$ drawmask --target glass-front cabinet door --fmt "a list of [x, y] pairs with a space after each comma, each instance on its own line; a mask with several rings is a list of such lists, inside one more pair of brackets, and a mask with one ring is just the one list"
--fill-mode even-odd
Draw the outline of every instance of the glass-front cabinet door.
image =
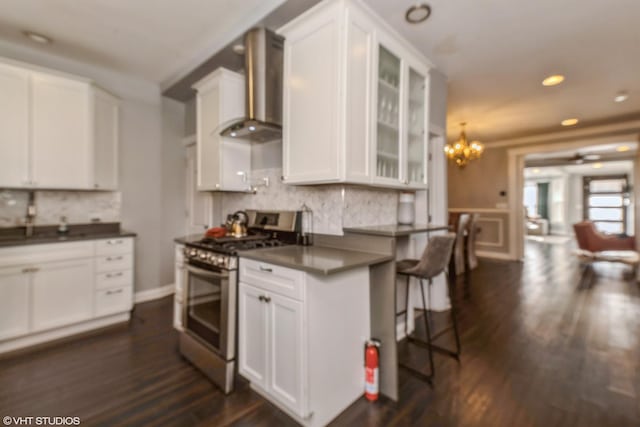
[[426, 131], [427, 115], [425, 110], [426, 100], [425, 90], [426, 84], [426, 78], [409, 66], [408, 76], [407, 111], [405, 119], [405, 129], [407, 145], [406, 156], [405, 182], [414, 187], [420, 187], [426, 184], [426, 167], [427, 161], [426, 144], [427, 138]]
[[401, 63], [400, 59], [380, 44], [378, 55], [377, 109], [376, 156], [376, 163], [375, 176], [380, 180], [388, 180], [398, 182], [400, 177], [401, 134], [400, 130], [401, 120], [401, 92], [402, 82]]

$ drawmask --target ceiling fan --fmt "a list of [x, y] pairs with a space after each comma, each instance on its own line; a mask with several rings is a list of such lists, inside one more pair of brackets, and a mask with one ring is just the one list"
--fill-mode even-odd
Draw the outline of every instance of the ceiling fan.
[[598, 160], [602, 157], [598, 154], [588, 153], [584, 154], [577, 152], [571, 156], [567, 156], [544, 158], [530, 159], [525, 162], [527, 167], [532, 166], [553, 166], [572, 165], [570, 164], [578, 165], [582, 164], [586, 162], [593, 162]]

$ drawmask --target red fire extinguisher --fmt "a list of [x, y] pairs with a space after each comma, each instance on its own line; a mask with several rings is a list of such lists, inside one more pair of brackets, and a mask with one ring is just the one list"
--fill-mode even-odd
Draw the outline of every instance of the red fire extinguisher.
[[372, 339], [365, 344], [365, 397], [370, 401], [375, 401], [378, 399], [379, 391], [379, 353], [380, 341]]

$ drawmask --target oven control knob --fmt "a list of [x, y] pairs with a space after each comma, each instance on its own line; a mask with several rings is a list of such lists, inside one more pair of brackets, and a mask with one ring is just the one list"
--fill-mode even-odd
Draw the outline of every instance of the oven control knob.
[[191, 249], [189, 255], [192, 257], [196, 256], [197, 252], [195, 249]]
[[199, 254], [199, 258], [203, 260], [205, 260], [207, 258], [207, 254], [204, 252], [200, 252]]
[[218, 256], [217, 262], [218, 260], [218, 265], [221, 266], [225, 266], [225, 258], [221, 256], [219, 258]]

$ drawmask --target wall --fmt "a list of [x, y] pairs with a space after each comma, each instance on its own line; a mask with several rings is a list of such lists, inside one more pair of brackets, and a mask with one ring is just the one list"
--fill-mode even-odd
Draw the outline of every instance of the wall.
[[[541, 134], [501, 141], [489, 142], [485, 141], [485, 151], [481, 159], [470, 163], [466, 168], [460, 169], [454, 165], [448, 163], [448, 187], [449, 207], [458, 210], [481, 212], [481, 218], [493, 220], [498, 223], [502, 217], [502, 224], [505, 228], [503, 234], [506, 238], [505, 246], [484, 250], [482, 255], [505, 259], [519, 259], [519, 250], [518, 233], [513, 231], [522, 223], [522, 217], [514, 208], [519, 201], [509, 199], [517, 196], [508, 193], [524, 181], [518, 175], [518, 162], [524, 152], [536, 152], [565, 150], [570, 146], [578, 149], [586, 145], [598, 145], [610, 143], [638, 141], [640, 130], [640, 121], [628, 121], [562, 131], [549, 134]], [[515, 159], [514, 167], [515, 175], [510, 177], [508, 170], [510, 153], [512, 159]], [[635, 200], [638, 201], [638, 186], [634, 186]], [[505, 197], [500, 195], [500, 191], [506, 191]]]
[[[163, 174], [175, 167], [178, 154], [175, 150], [164, 151], [175, 132], [163, 140], [164, 122], [169, 121], [172, 127], [179, 127], [180, 136], [184, 135], [184, 111], [179, 108], [163, 108], [161, 93], [157, 84], [107, 69], [53, 55], [42, 50], [19, 46], [0, 41], [0, 56], [91, 78], [99, 85], [121, 99], [120, 121], [119, 186], [121, 195], [120, 216], [122, 227], [137, 233], [135, 258], [136, 262], [135, 285], [137, 291], [150, 289], [172, 283], [173, 279], [165, 265], [162, 254], [174, 243], [167, 239], [168, 235], [176, 236], [182, 234], [183, 228], [175, 229], [174, 212], [163, 217], [163, 199], [175, 200], [177, 188], [171, 187], [163, 188]], [[91, 193], [82, 193], [77, 197], [85, 197]]]
[[245, 209], [290, 210], [299, 210], [304, 202], [313, 212], [314, 233], [341, 235], [343, 227], [378, 224], [391, 224], [396, 223], [398, 194], [396, 190], [375, 189], [346, 185], [293, 186], [283, 184], [280, 180], [282, 173], [280, 168], [253, 170], [254, 178], [268, 177], [270, 181], [269, 187], [258, 187], [256, 194], [225, 193], [215, 200], [219, 200], [222, 215]]
[[[117, 192], [89, 192], [67, 191], [35, 191], [35, 201], [37, 208], [36, 225], [58, 225], [63, 215], [68, 223], [88, 223], [99, 218], [100, 222], [119, 222], [121, 218], [121, 194]], [[5, 190], [0, 192], [0, 227], [11, 227], [23, 225], [28, 203], [28, 192], [17, 190]]]

